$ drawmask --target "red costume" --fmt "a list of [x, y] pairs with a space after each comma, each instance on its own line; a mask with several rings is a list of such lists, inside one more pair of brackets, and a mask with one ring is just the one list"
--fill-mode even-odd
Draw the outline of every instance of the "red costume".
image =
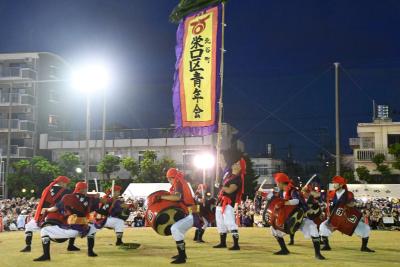
[[64, 183], [66, 184], [70, 183], [70, 179], [65, 176], [59, 176], [44, 189], [42, 193], [41, 198], [38, 204], [34, 218], [36, 222], [40, 225], [45, 220], [50, 222], [57, 223], [64, 222], [65, 218], [63, 215], [57, 212], [43, 215], [42, 216], [41, 212], [43, 208], [48, 208], [56, 205], [58, 201], [60, 201], [64, 195], [69, 194], [71, 191], [56, 184], [60, 183]]

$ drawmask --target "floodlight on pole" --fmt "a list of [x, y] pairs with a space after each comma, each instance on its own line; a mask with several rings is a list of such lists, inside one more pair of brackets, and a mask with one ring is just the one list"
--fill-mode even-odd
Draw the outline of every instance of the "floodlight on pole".
[[91, 93], [100, 90], [104, 90], [109, 85], [110, 81], [110, 76], [109, 72], [105, 66], [100, 64], [95, 65], [86, 65], [79, 68], [73, 72], [72, 77], [72, 86], [77, 89], [85, 93]]
[[[208, 153], [203, 153], [205, 154], [199, 154], [194, 157], [194, 161], [193, 162], [195, 166], [203, 171], [203, 177], [202, 196], [204, 201], [205, 199], [204, 184], [206, 184], [206, 180], [205, 182], [206, 176], [206, 171], [207, 169], [211, 169], [214, 165], [215, 163], [215, 159], [213, 155]], [[203, 202], [203, 205], [205, 205], [205, 202]]]
[[194, 164], [197, 168], [202, 169], [209, 169], [213, 167], [215, 163], [215, 159], [213, 155], [212, 154], [208, 154], [204, 153], [206, 154], [199, 154], [194, 157]]
[[[90, 65], [84, 65], [73, 72], [72, 77], [72, 86], [82, 92], [86, 94], [86, 150], [85, 173], [85, 182], [88, 182], [89, 177], [90, 149], [90, 142], [89, 144], [90, 136], [90, 95], [96, 91], [102, 90], [104, 94], [106, 88], [110, 82], [110, 77], [109, 73], [107, 69], [104, 65], [100, 64], [92, 64]], [[104, 150], [104, 136], [105, 124], [104, 120], [105, 116], [105, 104], [103, 107], [103, 152]]]

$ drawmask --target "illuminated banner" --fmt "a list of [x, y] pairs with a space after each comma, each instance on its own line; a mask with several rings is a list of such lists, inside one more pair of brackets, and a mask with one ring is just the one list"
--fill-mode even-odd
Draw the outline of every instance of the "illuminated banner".
[[176, 70], [174, 77], [173, 98], [174, 114], [175, 114], [176, 136], [189, 135], [202, 136], [210, 134], [217, 131], [218, 125], [218, 101], [220, 94], [220, 86], [221, 82], [219, 73], [220, 67], [221, 29], [221, 12], [222, 8], [219, 4], [218, 6], [207, 8], [186, 17], [179, 23], [177, 34], [176, 57], [177, 55]]

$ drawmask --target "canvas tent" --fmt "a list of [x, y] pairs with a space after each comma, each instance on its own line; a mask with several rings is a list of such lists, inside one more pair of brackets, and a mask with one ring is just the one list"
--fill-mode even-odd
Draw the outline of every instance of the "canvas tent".
[[143, 198], [147, 198], [147, 196], [156, 191], [163, 190], [169, 191], [169, 190], [171, 186], [169, 183], [131, 183], [127, 188], [122, 195], [125, 199], [132, 198], [132, 199]]
[[348, 189], [353, 192], [355, 198], [400, 198], [400, 184], [348, 184]]

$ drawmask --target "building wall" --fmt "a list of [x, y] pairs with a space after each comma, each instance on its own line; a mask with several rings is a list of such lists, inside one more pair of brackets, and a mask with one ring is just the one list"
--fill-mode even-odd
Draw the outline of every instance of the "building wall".
[[253, 168], [255, 172], [256, 175], [260, 175], [258, 182], [260, 184], [265, 180], [267, 180], [266, 184], [273, 184], [274, 182], [272, 175], [277, 172], [284, 171], [285, 167], [285, 162], [279, 159], [267, 158], [250, 158], [253, 163]]
[[383, 121], [377, 120], [372, 123], [359, 123], [357, 126], [357, 131], [359, 139], [359, 146], [355, 147], [353, 152], [354, 164], [354, 169], [357, 169], [359, 167], [364, 166], [373, 174], [380, 174], [376, 170], [376, 165], [372, 162], [372, 158], [377, 154], [384, 154], [386, 158], [385, 164], [390, 165], [392, 173], [397, 175], [400, 174], [400, 170], [392, 169], [392, 164], [394, 163], [395, 159], [393, 155], [389, 154], [388, 149], [388, 135], [400, 135], [400, 122]]
[[[178, 167], [190, 173], [194, 167], [192, 163], [194, 155], [206, 151], [214, 152], [217, 138], [215, 134], [202, 137], [189, 137], [175, 138], [171, 137], [165, 138], [143, 138], [107, 139], [105, 143], [105, 149], [106, 153], [115, 155], [121, 157], [131, 157], [139, 161], [142, 153], [147, 150], [155, 151], [160, 159], [166, 157], [173, 159]], [[41, 151], [49, 151], [53, 161], [57, 161], [61, 155], [67, 152], [74, 153], [80, 157], [82, 164], [86, 161], [86, 140], [79, 139], [73, 140], [66, 138], [69, 140], [58, 139], [59, 136], [55, 137], [50, 134], [41, 134], [40, 139], [40, 147]], [[90, 152], [91, 177], [97, 177], [98, 175], [95, 171], [95, 166], [102, 160], [102, 140], [89, 140]], [[231, 149], [231, 145], [238, 147], [238, 142], [234, 141], [234, 135], [238, 132], [231, 126], [225, 123], [222, 134], [222, 150]], [[126, 134], [129, 130], [122, 130]], [[113, 136], [122, 136], [115, 133]], [[130, 132], [137, 132], [131, 129]], [[169, 131], [162, 131], [168, 134]]]
[[11, 95], [13, 100], [11, 104], [12, 115], [11, 154], [11, 160], [15, 160], [23, 158], [29, 158], [38, 153], [39, 141], [40, 133], [48, 132], [49, 128], [49, 114], [56, 114], [59, 108], [55, 107], [51, 108], [55, 103], [51, 101], [50, 91], [60, 91], [61, 83], [48, 82], [51, 80], [61, 79], [54, 72], [55, 67], [65, 65], [61, 58], [56, 55], [48, 53], [15, 53], [13, 54], [0, 54], [0, 148], [2, 148], [2, 156], [6, 157], [7, 153], [8, 123], [8, 111], [11, 105], [7, 99], [10, 94], [10, 87], [12, 90]]

